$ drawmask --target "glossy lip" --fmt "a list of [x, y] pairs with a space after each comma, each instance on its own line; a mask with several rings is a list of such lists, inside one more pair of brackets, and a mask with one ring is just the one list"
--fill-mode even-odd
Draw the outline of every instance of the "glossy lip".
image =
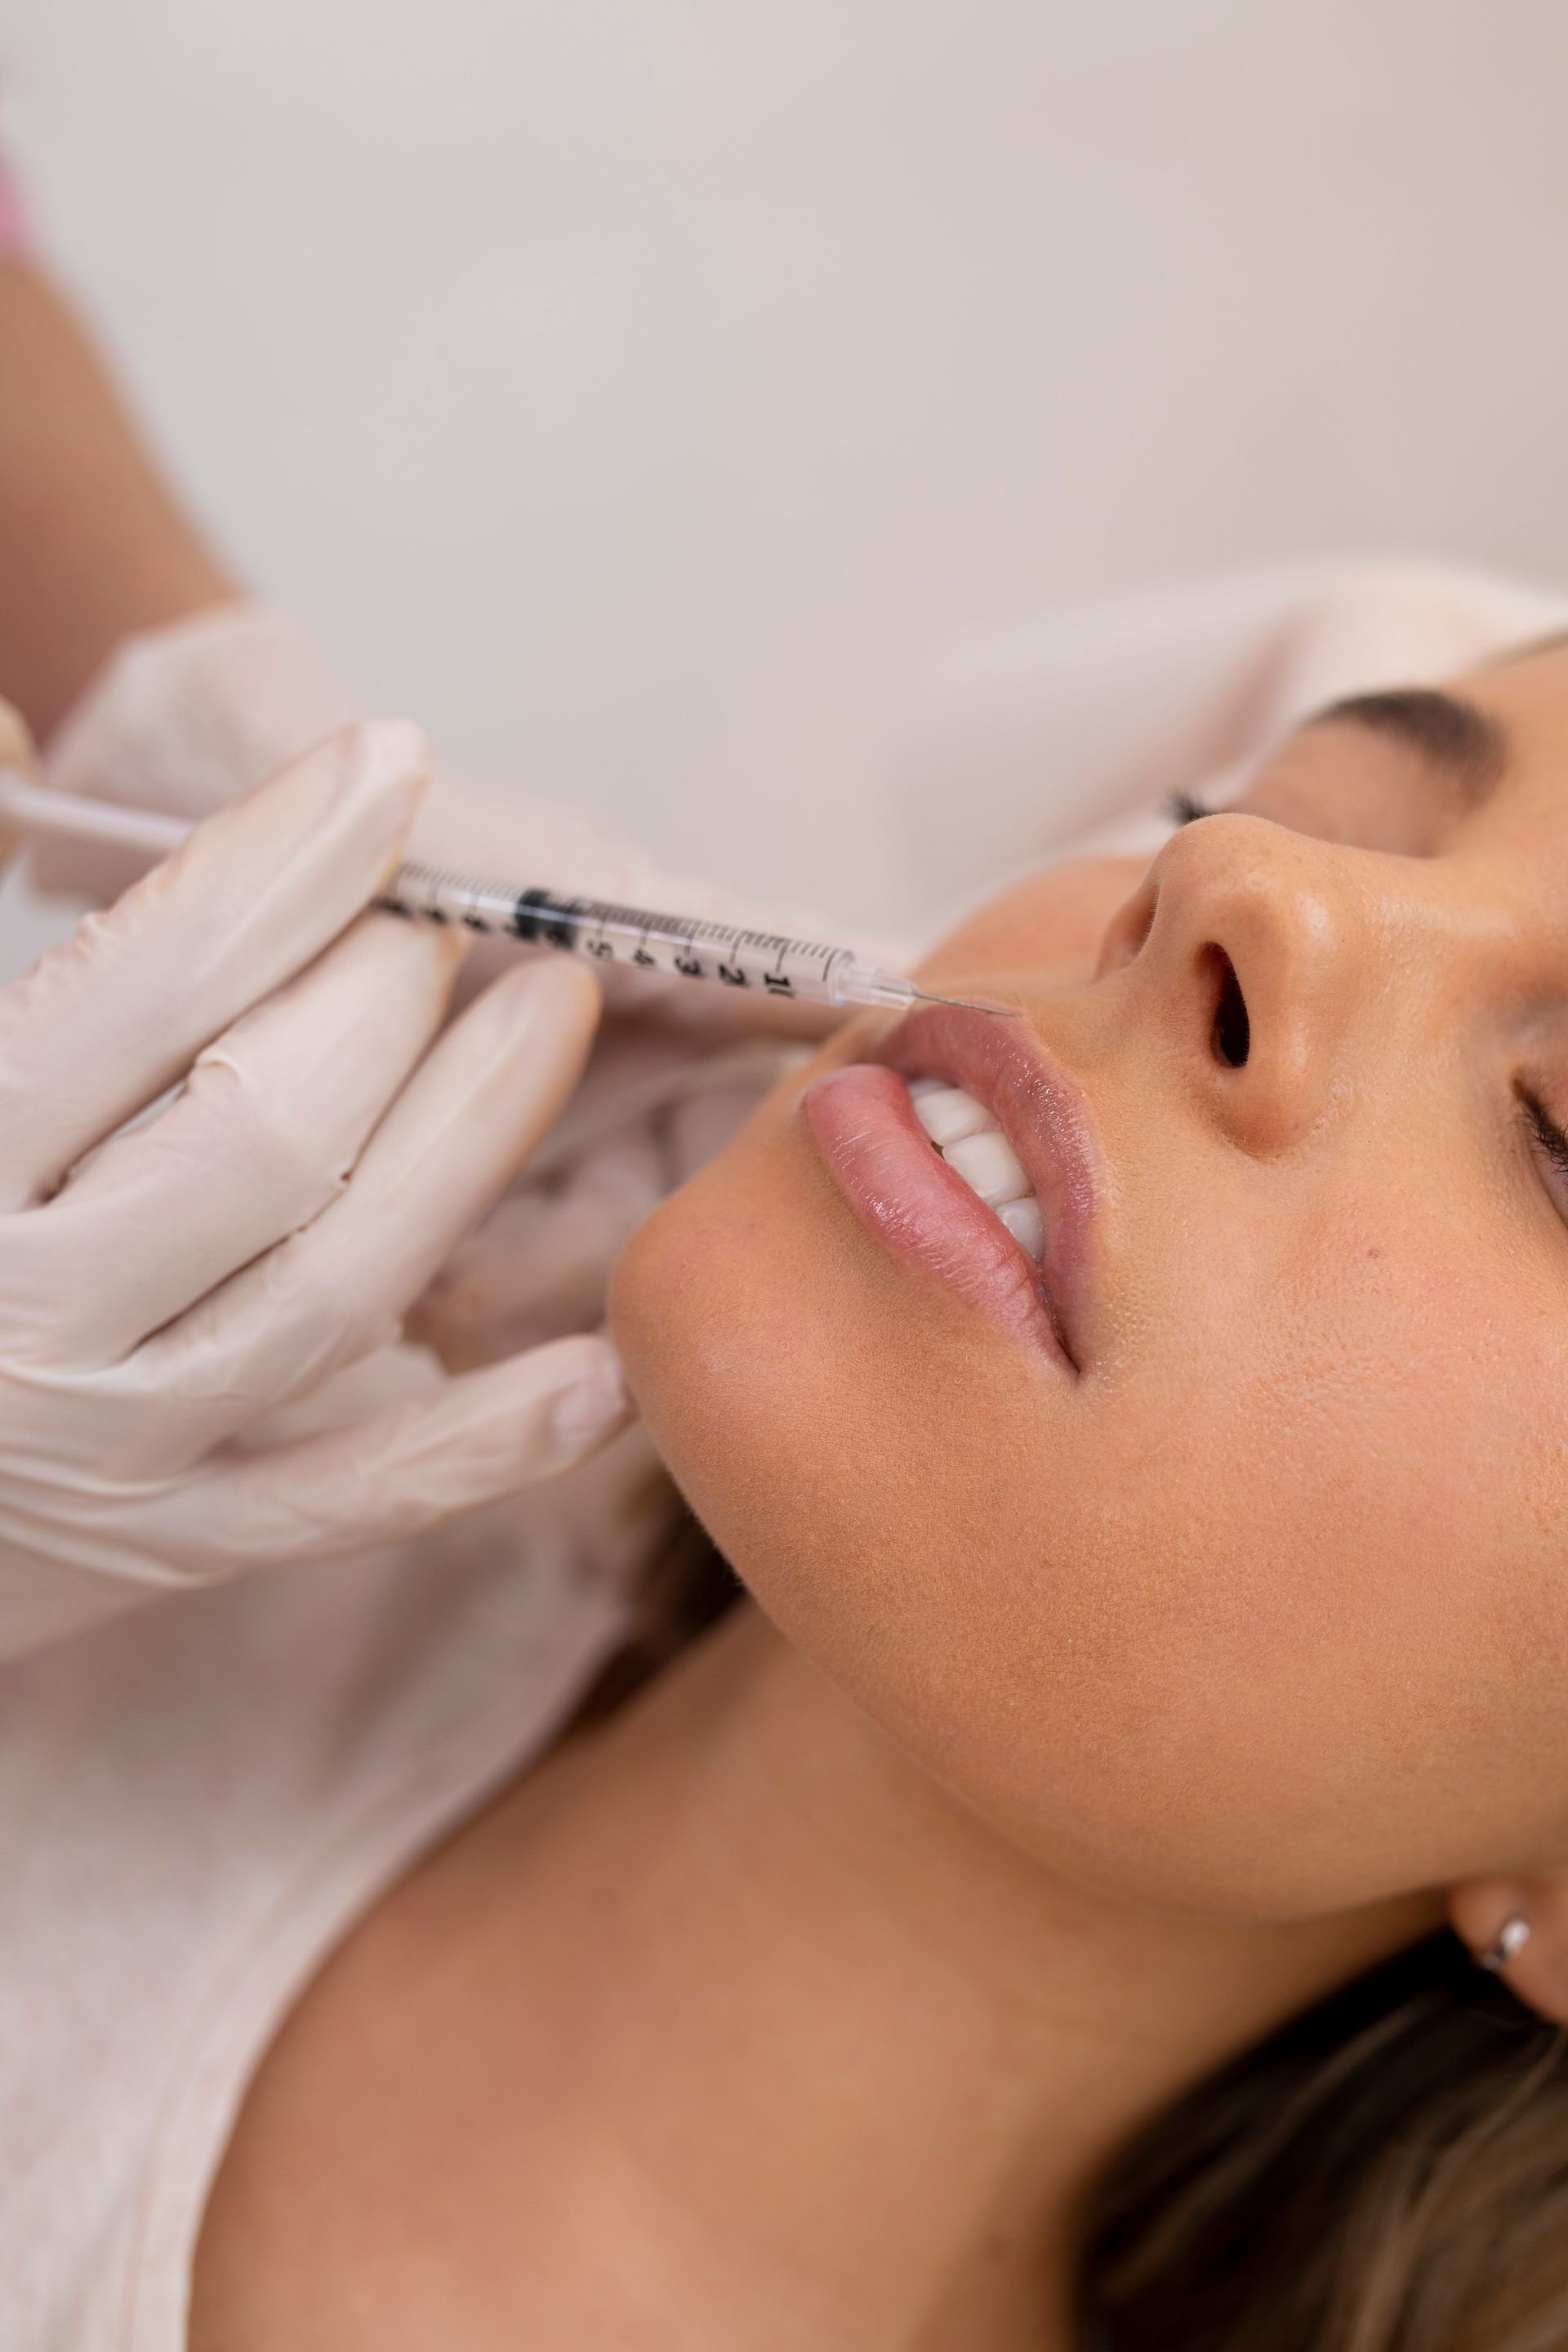
[[[1101, 1193], [1100, 1158], [1085, 1097], [1021, 1024], [947, 1006], [925, 1005], [906, 1015], [859, 1061], [816, 1079], [802, 1096], [805, 1118], [832, 1173], [862, 1220], [898, 1253], [918, 1263], [956, 1294], [1080, 1375], [1088, 1361], [1091, 1234]], [[1045, 1235], [1044, 1263], [1037, 1268], [996, 1217], [931, 1146], [900, 1080], [932, 1076], [963, 1088], [989, 1108], [1016, 1153], [1039, 1200]]]

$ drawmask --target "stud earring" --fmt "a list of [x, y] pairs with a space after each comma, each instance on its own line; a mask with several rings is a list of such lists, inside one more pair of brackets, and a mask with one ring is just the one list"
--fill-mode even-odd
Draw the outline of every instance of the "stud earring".
[[1478, 1966], [1490, 1972], [1499, 1973], [1515, 1958], [1528, 1941], [1531, 1932], [1530, 1921], [1522, 1915], [1517, 1913], [1509, 1916], [1503, 1922], [1494, 1943], [1488, 1948], [1476, 1956]]

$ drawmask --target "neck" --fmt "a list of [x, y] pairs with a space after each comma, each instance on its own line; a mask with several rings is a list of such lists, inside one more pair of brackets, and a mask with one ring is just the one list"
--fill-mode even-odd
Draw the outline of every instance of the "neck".
[[[616, 1888], [614, 1954], [594, 1968], [593, 2015], [574, 2021], [605, 2056], [586, 2100], [588, 2129], [649, 2207], [649, 2237], [680, 2267], [655, 2293], [684, 2317], [678, 2340], [752, 2340], [759, 2309], [782, 2316], [771, 2344], [871, 2343], [927, 2352], [1065, 2346], [1073, 2217], [1094, 2174], [1126, 2135], [1204, 2074], [1320, 1995], [1436, 1924], [1436, 1904], [1422, 1897], [1287, 1927], [1152, 1915], [1061, 1882], [991, 1832], [892, 1745], [753, 1610], [741, 1610], [580, 1757], [574, 1836], [597, 1807], [605, 1870]], [[709, 2312], [703, 2299], [734, 2293], [734, 2310]], [[606, 2036], [605, 2014], [636, 2021]]]

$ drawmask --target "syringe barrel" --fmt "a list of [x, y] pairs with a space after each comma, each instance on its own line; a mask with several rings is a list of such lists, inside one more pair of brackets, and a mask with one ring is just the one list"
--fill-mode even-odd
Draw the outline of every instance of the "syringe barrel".
[[753, 991], [764, 998], [837, 1005], [849, 1000], [840, 992], [844, 973], [856, 967], [852, 950], [738, 926], [532, 888], [521, 890], [415, 865], [399, 867], [384, 895], [384, 902], [407, 914], [582, 953], [600, 962]]

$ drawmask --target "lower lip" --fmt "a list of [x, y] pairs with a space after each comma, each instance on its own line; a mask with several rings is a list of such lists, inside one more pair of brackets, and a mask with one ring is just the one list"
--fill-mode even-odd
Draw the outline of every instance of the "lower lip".
[[940, 1281], [948, 1291], [1071, 1370], [1038, 1268], [963, 1180], [943, 1161], [915, 1117], [907, 1086], [892, 1070], [877, 1065], [853, 1064], [816, 1079], [802, 1096], [803, 1115], [827, 1168], [863, 1223], [899, 1255]]

